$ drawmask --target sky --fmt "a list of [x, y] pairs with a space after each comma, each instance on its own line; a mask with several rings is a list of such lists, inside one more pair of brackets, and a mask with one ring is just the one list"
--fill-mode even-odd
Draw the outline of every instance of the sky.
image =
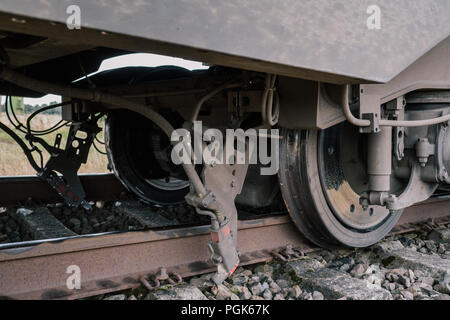
[[[128, 66], [141, 66], [154, 67], [164, 65], [173, 65], [183, 67], [190, 70], [199, 69], [204, 69], [209, 68], [200, 62], [185, 60], [184, 59], [154, 54], [129, 54], [108, 59], [103, 61], [98, 71], [90, 75], [103, 71]], [[24, 98], [24, 103], [26, 104], [35, 105], [48, 104], [53, 101], [61, 102], [61, 96], [47, 95], [41, 98]]]

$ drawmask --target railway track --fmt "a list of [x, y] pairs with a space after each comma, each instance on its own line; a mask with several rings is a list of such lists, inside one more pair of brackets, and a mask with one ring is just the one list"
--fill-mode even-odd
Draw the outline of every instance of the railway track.
[[[215, 267], [209, 261], [209, 252], [205, 245], [210, 237], [209, 225], [170, 226], [142, 231], [124, 232], [113, 232], [11, 243], [0, 245], [0, 297], [7, 299], [74, 299], [102, 294], [141, 286], [141, 278], [158, 273], [163, 268], [184, 278], [213, 271]], [[241, 266], [272, 260], [275, 253], [289, 245], [305, 253], [317, 249], [311, 243], [301, 236], [287, 215], [267, 215], [239, 221], [238, 232], [238, 249], [241, 255]], [[42, 192], [40, 181], [26, 178], [0, 179], [1, 205], [10, 205], [30, 201], [48, 203], [55, 200], [52, 192]], [[398, 233], [408, 232], [416, 229], [421, 222], [432, 219], [436, 222], [448, 222], [450, 200], [442, 196], [414, 206], [406, 210], [393, 232]], [[82, 178], [87, 191], [87, 199], [104, 199], [122, 193], [123, 189], [114, 187], [114, 176], [101, 176], [86, 176]], [[81, 269], [81, 289], [74, 290], [68, 289], [66, 283], [69, 276], [67, 269], [74, 265]], [[108, 188], [99, 188], [109, 181]]]

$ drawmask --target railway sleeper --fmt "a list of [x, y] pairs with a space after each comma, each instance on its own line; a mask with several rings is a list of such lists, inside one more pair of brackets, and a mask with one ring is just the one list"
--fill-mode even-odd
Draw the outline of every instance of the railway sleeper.
[[287, 262], [287, 269], [293, 273], [302, 286], [310, 288], [314, 290], [318, 290], [323, 293], [326, 299], [338, 299], [345, 298], [351, 300], [385, 300], [392, 299], [390, 292], [382, 288], [376, 288], [372, 287], [365, 281], [360, 279], [354, 278], [345, 272], [332, 269], [323, 266], [319, 261], [312, 259]]
[[161, 227], [165, 227], [176, 226], [180, 224], [176, 217], [165, 217], [152, 208], [148, 206], [144, 206], [140, 203], [135, 201], [126, 201], [117, 203], [113, 207], [113, 212], [127, 218], [137, 222], [146, 229]]
[[377, 245], [380, 258], [384, 263], [384, 264], [390, 268], [405, 268], [414, 270], [419, 269], [427, 275], [436, 278], [441, 278], [448, 277], [450, 282], [450, 259], [443, 259], [437, 255], [430, 255], [418, 252], [411, 249], [405, 248], [403, 246], [399, 241], [392, 241]]
[[43, 207], [29, 209], [27, 208], [20, 208], [16, 210], [15, 217], [23, 223], [28, 231], [35, 240], [44, 239], [49, 239], [64, 238], [78, 235], [63, 225], [47, 208]]

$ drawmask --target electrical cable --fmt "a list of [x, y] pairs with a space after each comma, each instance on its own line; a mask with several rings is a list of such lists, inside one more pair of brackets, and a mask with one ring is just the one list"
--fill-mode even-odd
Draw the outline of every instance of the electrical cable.
[[[68, 104], [70, 102], [63, 102], [63, 103], [47, 106], [33, 112], [27, 119], [27, 124], [26, 126], [27, 130], [27, 134], [33, 134], [33, 131], [32, 129], [31, 131], [31, 120], [37, 115], [42, 112], [60, 107]], [[62, 120], [55, 125], [52, 127], [56, 127], [64, 120]], [[47, 129], [49, 130], [44, 130], [42, 131], [47, 131], [52, 129]], [[38, 131], [34, 131], [35, 132], [41, 133]]]
[[100, 150], [97, 146], [95, 142], [95, 139], [92, 144], [95, 150], [99, 153], [103, 155], [107, 155], [107, 153]]
[[[261, 112], [263, 124], [266, 124], [270, 126], [274, 126], [278, 123], [279, 113], [280, 108], [279, 99], [278, 95], [275, 90], [275, 85], [277, 77], [276, 75], [268, 74], [267, 73], [265, 81], [265, 88], [262, 99]], [[275, 99], [275, 110], [273, 110], [274, 101]]]
[[7, 134], [21, 147], [29, 161], [32, 167], [38, 172], [42, 171], [42, 166], [43, 160], [42, 161], [42, 156], [40, 153], [41, 159], [41, 167], [38, 166], [32, 155], [33, 149], [29, 149], [19, 136], [15, 133], [11, 129], [1, 122], [0, 123], [0, 129], [1, 129]]
[[105, 142], [100, 140], [97, 136], [96, 134], [95, 139], [96, 141], [102, 145], [103, 145], [107, 144]]
[[[21, 123], [17, 117], [14, 111], [14, 106], [13, 108], [11, 96], [6, 96], [5, 108], [6, 114], [9, 121], [14, 127], [22, 133], [27, 134], [32, 134], [36, 136], [41, 136], [49, 134], [58, 130], [63, 127], [69, 123], [68, 121], [64, 122], [65, 121], [61, 120], [57, 123], [51, 127], [44, 130], [33, 130], [29, 131], [27, 126]], [[60, 104], [54, 105], [39, 109], [39, 110], [35, 111], [36, 114], [29, 116], [33, 117], [39, 113], [47, 110], [69, 104], [70, 102], [65, 102]], [[11, 117], [11, 114], [16, 121], [15, 123]], [[9, 105], [8, 103], [9, 100]]]

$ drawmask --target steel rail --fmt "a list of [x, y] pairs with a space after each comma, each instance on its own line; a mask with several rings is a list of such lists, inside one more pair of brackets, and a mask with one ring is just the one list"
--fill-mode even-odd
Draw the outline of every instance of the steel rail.
[[[139, 279], [143, 276], [157, 273], [161, 267], [185, 277], [214, 271], [216, 267], [209, 262], [209, 253], [204, 244], [210, 239], [209, 226], [182, 227], [169, 229], [154, 229], [146, 231], [119, 233], [67, 239], [55, 239], [46, 242], [0, 250], [0, 298], [11, 299], [74, 299], [139, 287]], [[268, 261], [273, 258], [272, 252], [291, 245], [305, 253], [317, 249], [300, 235], [288, 216], [276, 216], [265, 218], [239, 221], [238, 230], [238, 249], [241, 254], [241, 265], [245, 265]], [[434, 199], [407, 209], [393, 233], [407, 232], [417, 228], [417, 223], [431, 219], [448, 221], [450, 199]], [[81, 273], [81, 289], [68, 289], [67, 282], [71, 274], [67, 274], [68, 267], [74, 265], [79, 266]]]
[[[138, 287], [140, 277], [156, 273], [163, 267], [184, 277], [215, 270], [215, 266], [209, 262], [209, 251], [204, 245], [210, 238], [209, 225], [192, 227], [105, 235], [91, 238], [62, 239], [57, 242], [43, 243], [33, 246], [0, 250], [0, 297], [12, 299], [75, 299], [109, 292]], [[287, 216], [280, 216], [239, 222], [238, 248], [241, 254], [241, 265], [266, 261], [271, 258], [270, 251], [290, 244], [307, 250], [312, 247], [305, 239], [301, 237]], [[68, 267], [74, 265], [79, 266], [81, 273], [81, 290], [69, 290], [66, 283], [70, 275], [66, 273]]]

